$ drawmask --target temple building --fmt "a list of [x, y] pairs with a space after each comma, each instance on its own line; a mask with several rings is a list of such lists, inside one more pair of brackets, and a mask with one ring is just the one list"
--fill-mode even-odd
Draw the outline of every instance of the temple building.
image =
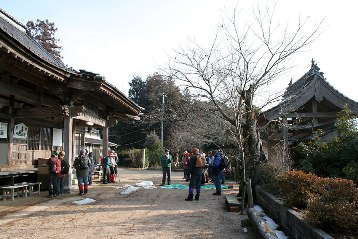
[[335, 124], [337, 120], [337, 113], [341, 111], [345, 105], [358, 117], [358, 103], [339, 92], [331, 85], [327, 81], [317, 65], [312, 59], [311, 69], [293, 84], [291, 81], [284, 94], [281, 102], [276, 106], [260, 114], [258, 120], [260, 126], [269, 125], [264, 132], [266, 145], [266, 152], [269, 158], [272, 156], [273, 150], [270, 150], [276, 145], [281, 145], [288, 150], [294, 144], [310, 139], [313, 135], [314, 131], [321, 129], [325, 132], [324, 139], [329, 140], [337, 135]]
[[[137, 120], [142, 108], [134, 103], [115, 87], [106, 81], [104, 77], [98, 74], [83, 70], [76, 71], [69, 67], [49, 53], [38, 43], [26, 33], [26, 27], [0, 8], [0, 160], [0, 170], [3, 171], [36, 169], [40, 158], [49, 158], [52, 150], [64, 150], [71, 166], [81, 147], [86, 147], [99, 154], [102, 147], [103, 154], [107, 154], [108, 145], [108, 128], [125, 119]], [[68, 187], [72, 181], [72, 173], [66, 181]], [[87, 139], [89, 134], [95, 135], [94, 140]]]

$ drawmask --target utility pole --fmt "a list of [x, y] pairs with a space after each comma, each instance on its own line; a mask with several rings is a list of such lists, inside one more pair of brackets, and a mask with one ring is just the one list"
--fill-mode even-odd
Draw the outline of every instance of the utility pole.
[[162, 93], [162, 103], [161, 118], [161, 145], [164, 151], [163, 135], [163, 128], [164, 112], [164, 93]]

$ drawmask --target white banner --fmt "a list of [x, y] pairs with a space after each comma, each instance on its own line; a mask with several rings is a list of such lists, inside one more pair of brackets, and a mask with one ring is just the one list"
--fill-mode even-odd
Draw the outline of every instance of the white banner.
[[0, 138], [7, 138], [7, 123], [0, 122]]
[[22, 139], [26, 139], [28, 134], [28, 128], [25, 124], [21, 123], [19, 124], [14, 126], [14, 132], [13, 137], [16, 138]]

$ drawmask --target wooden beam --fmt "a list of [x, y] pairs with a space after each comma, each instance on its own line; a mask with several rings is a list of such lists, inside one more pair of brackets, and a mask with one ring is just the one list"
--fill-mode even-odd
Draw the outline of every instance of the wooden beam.
[[48, 108], [41, 108], [33, 107], [35, 108], [31, 108], [17, 109], [15, 114], [12, 116], [15, 118], [33, 118], [52, 117], [60, 117], [65, 115], [62, 109], [58, 107]]
[[[11, 84], [6, 82], [1, 81], [0, 84], [0, 95], [8, 96], [13, 95], [15, 95], [16, 99], [17, 100], [30, 104], [35, 105], [39, 105], [40, 101], [40, 97], [38, 93], [34, 91], [24, 87], [15, 84]], [[57, 100], [49, 98], [44, 96], [43, 99], [43, 105], [46, 106], [50, 107], [51, 106], [55, 106], [60, 104]]]
[[337, 113], [335, 112], [318, 112], [316, 113], [289, 113], [285, 115], [289, 118], [335, 118], [337, 117]]

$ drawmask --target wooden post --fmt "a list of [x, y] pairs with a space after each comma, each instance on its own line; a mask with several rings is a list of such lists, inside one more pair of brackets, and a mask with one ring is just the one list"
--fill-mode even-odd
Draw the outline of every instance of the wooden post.
[[241, 214], [244, 214], [245, 202], [247, 187], [246, 183], [244, 181], [244, 186], [242, 192], [242, 201], [241, 210]]
[[284, 143], [283, 141], [284, 150], [283, 154], [284, 158], [284, 162], [287, 162], [288, 156], [288, 134], [287, 117], [285, 116], [283, 116], [283, 126], [282, 124], [283, 130], [283, 137]]
[[[13, 163], [13, 158], [12, 154], [13, 148], [13, 139], [14, 123], [14, 119], [12, 116], [8, 124], [8, 144], [8, 166], [11, 166]], [[12, 115], [14, 106], [14, 98], [15, 98], [12, 94], [10, 101], [10, 105], [8, 114], [11, 115]]]
[[70, 187], [72, 184], [73, 175], [72, 174], [72, 166], [74, 161], [73, 154], [73, 147], [74, 149], [73, 140], [73, 118], [70, 116], [65, 116], [64, 118], [64, 122], [63, 139], [65, 155], [65, 159], [67, 159], [70, 167], [69, 173], [65, 176], [65, 182], [64, 189], [67, 193], [68, 192], [70, 191]]
[[146, 153], [146, 149], [144, 149], [146, 148], [142, 149], [142, 169], [145, 169], [145, 161]]
[[106, 157], [108, 154], [108, 128], [107, 123], [106, 121], [106, 125], [103, 130], [103, 157]]
[[[318, 109], [318, 105], [316, 100], [313, 100], [312, 103], [312, 109], [313, 115], [317, 115]], [[318, 119], [317, 117], [313, 117], [313, 126], [319, 125], [318, 124]]]
[[253, 199], [252, 188], [251, 179], [248, 179], [247, 187], [248, 199], [248, 207], [251, 208], [253, 207]]

